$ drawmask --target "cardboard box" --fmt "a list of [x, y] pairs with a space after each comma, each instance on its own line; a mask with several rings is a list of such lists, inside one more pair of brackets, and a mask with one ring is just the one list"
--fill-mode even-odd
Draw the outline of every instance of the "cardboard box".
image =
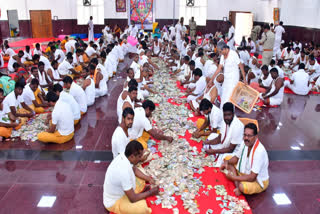
[[248, 85], [243, 84], [245, 83], [239, 82], [238, 83], [236, 87], [235, 87], [231, 96], [230, 101], [231, 102], [237, 107], [241, 110], [248, 114], [251, 112], [256, 102], [259, 97], [259, 92], [254, 89]]

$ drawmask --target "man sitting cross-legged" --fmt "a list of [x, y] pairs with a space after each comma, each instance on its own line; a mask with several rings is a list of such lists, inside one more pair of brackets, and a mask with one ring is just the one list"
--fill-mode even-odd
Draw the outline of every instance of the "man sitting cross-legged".
[[50, 106], [54, 107], [54, 108], [51, 115], [52, 121], [48, 130], [44, 132], [39, 133], [38, 136], [39, 141], [46, 143], [58, 143], [60, 144], [65, 143], [69, 141], [73, 138], [74, 134], [74, 119], [72, 111], [70, 105], [62, 100], [63, 99], [59, 99], [59, 97], [55, 92], [51, 91], [49, 91], [46, 96], [48, 102], [49, 102]]
[[[208, 100], [209, 99], [204, 98], [200, 103], [199, 111], [200, 110], [205, 115], [206, 115], [205, 119], [198, 119], [197, 124], [197, 130], [193, 133], [193, 137], [197, 138], [203, 136], [209, 136], [209, 140], [210, 138], [211, 133], [216, 133], [219, 127], [220, 128], [221, 126], [223, 117], [222, 112], [222, 111]], [[203, 131], [210, 125], [211, 130], [207, 132]]]
[[143, 148], [141, 144], [137, 141], [133, 140], [127, 144], [124, 152], [115, 157], [109, 166], [106, 173], [103, 188], [103, 203], [106, 209], [111, 212], [118, 214], [122, 213], [143, 214], [148, 214], [152, 212], [151, 208], [148, 207], [145, 199], [150, 196], [157, 195], [159, 192], [159, 187], [155, 187], [147, 191], [143, 191], [145, 186], [146, 181], [153, 185], [155, 182], [151, 177], [146, 175], [139, 170], [136, 166], [141, 160], [143, 153]]
[[220, 130], [220, 134], [212, 133], [209, 139], [204, 142], [204, 148], [207, 154], [212, 154], [216, 155], [219, 159], [218, 160], [218, 165], [222, 163], [224, 156], [229, 153], [232, 153], [238, 150], [238, 145], [240, 145], [242, 141], [243, 137], [243, 130], [244, 126], [243, 124], [234, 113], [234, 104], [228, 102], [223, 105], [223, 118]]
[[258, 133], [256, 124], [250, 123], [245, 126], [244, 131], [243, 137], [244, 143], [242, 143], [239, 150], [233, 156], [229, 156], [225, 158], [224, 163], [220, 166], [221, 170], [228, 170], [226, 177], [230, 180], [234, 181], [236, 186], [234, 191], [237, 196], [241, 195], [241, 193], [248, 194], [254, 194], [259, 193], [267, 189], [269, 183], [269, 179], [268, 168], [269, 162], [268, 155], [263, 145], [259, 140], [257, 135]]

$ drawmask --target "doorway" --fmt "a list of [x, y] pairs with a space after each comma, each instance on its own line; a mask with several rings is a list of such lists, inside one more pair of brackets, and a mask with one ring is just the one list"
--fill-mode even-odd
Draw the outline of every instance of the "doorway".
[[10, 37], [15, 37], [19, 36], [19, 23], [17, 10], [7, 10], [8, 21], [9, 25], [9, 29]]
[[32, 29], [32, 37], [35, 38], [49, 38], [53, 37], [52, 30], [52, 25], [51, 10], [30, 10], [30, 17]]

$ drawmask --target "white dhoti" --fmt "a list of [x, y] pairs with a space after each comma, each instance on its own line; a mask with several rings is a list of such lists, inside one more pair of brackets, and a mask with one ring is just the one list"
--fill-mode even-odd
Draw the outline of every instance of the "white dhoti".
[[90, 41], [94, 41], [94, 33], [93, 29], [90, 29], [88, 33], [88, 39], [89, 43]]
[[182, 41], [180, 36], [177, 36], [176, 39], [176, 45], [178, 50], [181, 51], [182, 47]]
[[238, 80], [230, 80], [224, 79], [224, 83], [222, 84], [222, 88], [221, 103], [220, 107], [222, 110], [223, 105], [227, 102], [229, 102], [231, 96], [233, 91], [236, 86], [238, 82]]
[[235, 50], [234, 41], [235, 40], [230, 40], [227, 44], [231, 50]]
[[274, 55], [280, 50], [281, 40], [281, 38], [279, 39], [276, 38], [274, 41], [274, 45], [273, 54]]

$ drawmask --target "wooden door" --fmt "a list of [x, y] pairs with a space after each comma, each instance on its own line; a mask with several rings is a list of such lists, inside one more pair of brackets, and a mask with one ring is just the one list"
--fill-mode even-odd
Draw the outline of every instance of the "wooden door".
[[53, 37], [52, 31], [52, 27], [51, 10], [30, 10], [30, 15], [32, 30], [32, 34], [33, 38], [48, 38]]

